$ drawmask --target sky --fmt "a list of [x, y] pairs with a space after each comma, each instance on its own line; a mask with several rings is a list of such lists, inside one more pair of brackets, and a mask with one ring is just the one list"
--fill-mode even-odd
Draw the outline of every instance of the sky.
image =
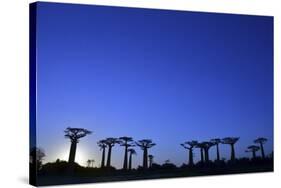
[[[44, 162], [54, 162], [57, 158], [68, 160], [70, 141], [64, 138], [65, 127], [81, 127], [92, 131], [93, 133], [81, 139], [76, 152], [76, 162], [85, 166], [88, 159], [95, 159], [95, 166], [100, 166], [101, 152], [96, 144], [98, 140], [110, 137], [132, 136], [135, 140], [152, 139], [156, 144], [148, 153], [155, 156], [154, 162], [161, 164], [168, 159], [177, 166], [187, 162], [187, 152], [179, 144], [189, 140], [208, 141], [213, 138], [240, 137], [235, 147], [237, 157], [250, 157], [250, 153], [245, 153], [246, 147], [253, 144], [253, 140], [259, 137], [265, 137], [269, 139], [265, 146], [265, 151], [268, 155], [273, 149], [273, 17], [161, 10], [48, 3], [38, 3], [37, 20], [37, 145], [45, 150], [46, 156]], [[112, 152], [112, 165], [118, 168], [122, 167], [124, 148], [116, 145]], [[133, 168], [142, 164], [142, 151], [136, 147], [137, 154], [133, 160]], [[230, 158], [230, 145], [220, 145], [221, 156], [226, 159]], [[210, 148], [210, 159], [215, 160], [215, 148]], [[200, 158], [199, 149], [194, 149], [195, 162]]]

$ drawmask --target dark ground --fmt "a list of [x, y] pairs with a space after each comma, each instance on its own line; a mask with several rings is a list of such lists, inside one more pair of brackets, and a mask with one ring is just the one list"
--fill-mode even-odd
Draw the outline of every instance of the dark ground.
[[88, 183], [106, 182], [119, 181], [136, 180], [155, 179], [165, 178], [188, 177], [200, 176], [213, 175], [236, 174], [244, 173], [267, 172], [273, 172], [273, 160], [271, 159], [251, 161], [247, 159], [240, 159], [234, 162], [211, 162], [207, 164], [198, 163], [194, 166], [190, 167], [191, 166], [184, 165], [181, 167], [177, 167], [172, 164], [168, 164], [160, 165], [154, 164], [150, 169], [144, 170], [140, 168], [136, 170], [127, 171], [121, 170], [116, 170], [113, 168], [108, 169], [92, 168], [85, 168], [78, 165], [75, 168], [75, 172], [70, 173], [65, 170], [67, 163], [51, 163], [44, 165], [42, 169], [39, 173], [37, 181], [38, 186], [55, 185], [69, 184]]

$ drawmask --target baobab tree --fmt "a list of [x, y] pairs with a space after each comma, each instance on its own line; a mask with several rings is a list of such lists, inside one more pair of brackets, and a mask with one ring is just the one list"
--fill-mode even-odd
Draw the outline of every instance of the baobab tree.
[[260, 148], [260, 147], [255, 145], [252, 145], [247, 147], [249, 149], [245, 151], [247, 152], [251, 152], [252, 154], [252, 158], [255, 159], [256, 157], [256, 153]]
[[120, 143], [119, 143], [120, 145], [125, 147], [125, 152], [124, 156], [123, 169], [125, 170], [127, 169], [128, 161], [128, 148], [134, 145], [132, 143], [133, 139], [132, 137], [128, 137], [124, 136], [125, 137], [120, 137], [119, 139]]
[[107, 162], [106, 166], [109, 167], [111, 166], [111, 156], [112, 148], [114, 145], [119, 143], [120, 142], [118, 138], [113, 138], [109, 137], [111, 138], [107, 138], [106, 137], [105, 142], [108, 148]]
[[227, 138], [223, 138], [222, 141], [223, 144], [229, 144], [231, 147], [231, 160], [234, 161], [235, 159], [235, 151], [234, 147], [235, 143], [239, 140], [239, 137], [225, 137]]
[[102, 149], [102, 155], [101, 164], [101, 168], [104, 168], [105, 164], [105, 151], [107, 146], [106, 141], [107, 140], [101, 140], [97, 142], [97, 143], [100, 148], [101, 151]]
[[129, 170], [133, 169], [132, 168], [132, 156], [137, 154], [135, 150], [133, 148], [129, 148], [131, 149], [128, 149], [129, 157]]
[[194, 165], [193, 158], [193, 150], [196, 145], [197, 147], [198, 142], [193, 140], [194, 141], [188, 141], [181, 144], [181, 146], [189, 151], [189, 159], [188, 163], [190, 166]]
[[264, 147], [263, 146], [266, 141], [267, 143], [267, 139], [262, 137], [257, 138], [255, 141], [254, 139], [254, 143], [255, 143], [260, 145], [261, 153], [263, 160], [265, 158]]
[[200, 149], [201, 162], [203, 163], [204, 161], [204, 144], [200, 143], [198, 143], [195, 147]]
[[69, 139], [70, 139], [71, 143], [70, 151], [69, 155], [69, 159], [68, 162], [70, 163], [74, 163], [75, 161], [75, 156], [76, 152], [77, 144], [79, 141], [79, 139], [85, 137], [87, 135], [92, 133], [92, 132], [86, 129], [80, 128], [73, 128], [69, 127], [64, 131], [65, 133], [65, 137]]
[[95, 161], [96, 160], [90, 159], [88, 159], [87, 162], [87, 167], [93, 167], [93, 165]]
[[93, 167], [95, 162], [95, 160], [93, 158], [91, 161], [91, 167]]
[[209, 140], [216, 146], [216, 149], [217, 161], [221, 160], [220, 159], [219, 144], [221, 143], [221, 139], [217, 138]]
[[201, 143], [204, 151], [205, 161], [205, 162], [209, 162], [209, 149], [213, 146], [215, 145], [211, 142], [208, 142], [206, 141]]
[[148, 149], [156, 145], [156, 144], [151, 141], [153, 140], [147, 139], [142, 139], [144, 140], [140, 140], [134, 143], [136, 144], [136, 145], [140, 147], [143, 151], [143, 168], [146, 169], [147, 169], [148, 165], [147, 163], [148, 157]]
[[87, 161], [87, 167], [89, 168], [91, 165], [91, 160], [89, 158]]
[[152, 166], [153, 161], [154, 157], [153, 155], [148, 155], [149, 164], [149, 168], [153, 167]]

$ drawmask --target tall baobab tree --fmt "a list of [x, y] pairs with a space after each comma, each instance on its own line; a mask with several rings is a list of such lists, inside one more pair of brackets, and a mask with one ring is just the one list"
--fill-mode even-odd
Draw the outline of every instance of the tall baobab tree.
[[125, 170], [127, 169], [128, 161], [128, 149], [130, 146], [134, 146], [132, 144], [133, 139], [132, 137], [128, 137], [124, 136], [125, 137], [120, 137], [119, 139], [120, 143], [119, 143], [120, 145], [125, 147], [125, 152], [124, 156], [123, 169]]
[[255, 159], [256, 157], [256, 153], [260, 148], [260, 147], [255, 145], [252, 145], [247, 147], [248, 149], [245, 151], [248, 152], [252, 152], [252, 158]]
[[217, 161], [221, 160], [220, 159], [219, 144], [221, 143], [221, 139], [217, 138], [209, 140], [215, 145], [216, 145], [216, 149]]
[[97, 143], [100, 148], [101, 151], [102, 149], [102, 157], [101, 164], [101, 168], [104, 168], [105, 164], [105, 151], [107, 146], [106, 141], [107, 140], [101, 140], [97, 142]]
[[129, 150], [128, 148], [129, 156], [129, 170], [133, 169], [132, 168], [132, 156], [135, 155], [136, 155], [136, 151], [132, 148], [130, 148]]
[[205, 161], [205, 162], [209, 162], [209, 149], [213, 146], [215, 145], [211, 142], [208, 142], [206, 141], [201, 143], [204, 151]]
[[156, 144], [151, 141], [153, 140], [147, 139], [142, 139], [144, 140], [140, 140], [136, 142], [135, 142], [137, 146], [139, 146], [143, 151], [143, 168], [146, 169], [147, 169], [148, 165], [147, 163], [148, 157], [148, 149], [156, 145]]
[[235, 143], [239, 140], [239, 137], [225, 137], [227, 138], [223, 138], [222, 141], [223, 144], [229, 144], [231, 147], [231, 160], [234, 161], [235, 159], [235, 151], [234, 147]]
[[196, 148], [199, 148], [200, 150], [201, 161], [203, 164], [204, 160], [204, 144], [200, 143], [199, 142], [196, 146]]
[[262, 156], [263, 160], [265, 158], [264, 147], [263, 146], [266, 141], [267, 143], [267, 139], [262, 137], [257, 138], [255, 141], [254, 139], [254, 143], [261, 145], [260, 146]]
[[93, 158], [91, 161], [91, 167], [93, 167], [95, 162], [95, 160]]
[[91, 165], [91, 160], [89, 158], [87, 161], [87, 167], [89, 168]]
[[112, 148], [114, 145], [119, 143], [119, 139], [117, 138], [113, 138], [109, 137], [111, 138], [107, 138], [106, 137], [105, 142], [108, 148], [107, 162], [106, 166], [109, 167], [111, 166], [111, 156]]
[[87, 166], [88, 168], [93, 167], [93, 165], [95, 161], [96, 160], [90, 159], [88, 159], [87, 162]]
[[79, 141], [79, 139], [85, 137], [87, 135], [92, 133], [92, 132], [86, 129], [80, 128], [73, 128], [69, 127], [64, 131], [65, 133], [65, 137], [70, 139], [71, 143], [69, 158], [68, 162], [70, 163], [74, 163], [75, 161], [75, 156], [76, 152], [77, 144]]
[[154, 157], [153, 155], [148, 155], [149, 164], [149, 168], [153, 167], [152, 166], [153, 161]]
[[194, 141], [188, 141], [181, 144], [181, 146], [189, 151], [189, 160], [188, 164], [191, 166], [194, 165], [193, 158], [193, 150], [196, 145], [197, 147], [198, 142], [193, 140]]

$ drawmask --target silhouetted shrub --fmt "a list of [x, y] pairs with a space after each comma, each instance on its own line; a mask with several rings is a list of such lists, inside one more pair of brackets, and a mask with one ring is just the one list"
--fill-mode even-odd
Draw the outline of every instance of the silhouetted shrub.
[[171, 163], [165, 163], [160, 167], [163, 169], [171, 170], [172, 169], [176, 169], [177, 168], [175, 164]]

